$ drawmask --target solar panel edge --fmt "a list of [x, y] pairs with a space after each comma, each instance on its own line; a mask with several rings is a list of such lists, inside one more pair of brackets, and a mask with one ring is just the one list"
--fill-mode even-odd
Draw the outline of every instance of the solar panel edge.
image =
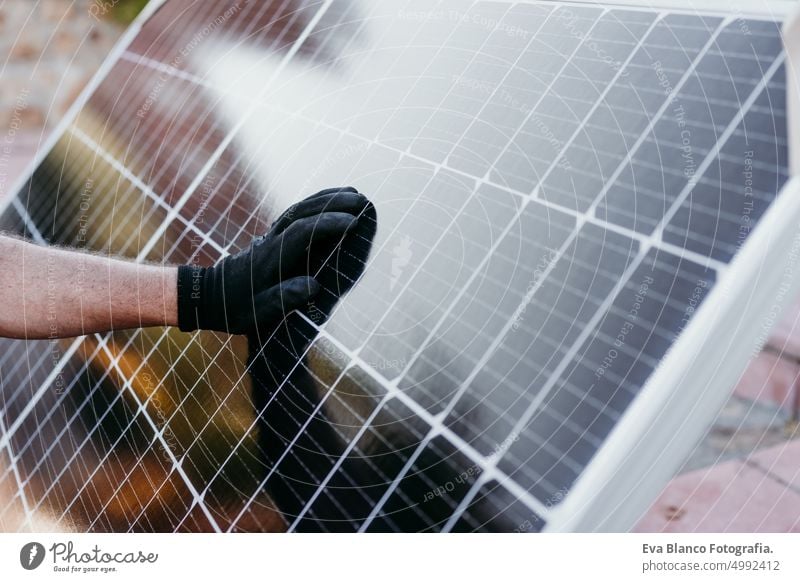
[[[792, 16], [784, 21], [781, 31], [787, 54], [787, 116], [788, 130], [787, 137], [789, 145], [788, 160], [789, 172], [794, 173], [800, 170], [800, 150], [797, 146], [800, 141], [800, 131], [797, 126], [798, 103], [800, 105], [800, 80], [796, 62], [800, 55], [800, 44], [798, 40], [800, 29], [800, 11], [796, 11]], [[793, 77], [795, 82], [789, 82]]]
[[[648, 11], [668, 10], [672, 13], [686, 13], [718, 16], [722, 14], [734, 14], [741, 17], [777, 20], [792, 13], [798, 6], [791, 0], [775, 0], [756, 2], [745, 0], [705, 0], [705, 6], [701, 7], [691, 0], [658, 0], [644, 3], [639, 0], [615, 0], [611, 1], [597, 0], [552, 0], [557, 3], [579, 6], [607, 6], [617, 8], [623, 8], [638, 11]], [[523, 3], [549, 3], [548, 0], [517, 0]], [[498, 2], [503, 0], [486, 0], [490, 2]]]
[[[791, 178], [786, 185], [718, 281], [676, 342], [670, 348], [621, 421], [616, 425], [561, 505], [553, 509], [546, 531], [628, 531], [654, 501], [647, 491], [657, 491], [673, 476], [685, 459], [685, 453], [700, 440], [713, 417], [725, 403], [741, 373], [765, 340], [771, 322], [769, 314], [782, 299], [800, 293], [800, 279], [794, 275], [800, 263], [800, 231], [795, 220], [800, 213], [800, 178]], [[666, 412], [683, 419], [679, 430], [657, 420]], [[763, 271], [765, 257], [780, 268]], [[725, 337], [735, 341], [710, 341], [709, 337]], [[633, 441], [633, 435], [648, 437]]]

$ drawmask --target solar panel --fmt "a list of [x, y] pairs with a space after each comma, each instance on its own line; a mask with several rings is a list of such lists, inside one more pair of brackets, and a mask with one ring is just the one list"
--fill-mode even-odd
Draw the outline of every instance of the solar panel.
[[[171, 0], [153, 3], [133, 26], [2, 215], [2, 228], [45, 244], [69, 245], [158, 263], [209, 265], [246, 246], [287, 205], [327, 185], [354, 184], [377, 207], [377, 231], [355, 253], [322, 267], [321, 280], [340, 281], [357, 266], [364, 274], [342, 301], [330, 282], [315, 306], [289, 315], [285, 325], [258, 347], [237, 336], [156, 328], [93, 335], [66, 341], [3, 341], [0, 443], [7, 466], [0, 480], [11, 484], [26, 512], [49, 511], [65, 526], [94, 531], [525, 531], [627, 527], [657, 491], [715, 411], [706, 406], [689, 427], [678, 414], [659, 416], [657, 430], [637, 424], [661, 377], [679, 378], [697, 363], [665, 371], [665, 358], [699, 350], [687, 337], [710, 293], [720, 302], [746, 291], [730, 283], [756, 224], [775, 206], [787, 178], [785, 61], [778, 18], [684, 10], [550, 2], [295, 0], [263, 2]], [[660, 448], [675, 430], [684, 434], [673, 459], [623, 458], [629, 436]], [[673, 393], [720, 404], [728, 389], [694, 377]], [[753, 307], [739, 331], [758, 325], [760, 312]], [[625, 466], [625, 482], [613, 495], [608, 490]]]

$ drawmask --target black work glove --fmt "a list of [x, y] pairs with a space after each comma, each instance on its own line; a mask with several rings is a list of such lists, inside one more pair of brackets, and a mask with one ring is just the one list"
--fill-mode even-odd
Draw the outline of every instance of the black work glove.
[[[368, 201], [358, 215], [356, 224], [341, 239], [321, 253], [309, 254], [309, 272], [320, 285], [319, 291], [308, 305], [303, 306], [270, 329], [258, 329], [248, 336], [249, 350], [246, 368], [252, 380], [254, 408], [259, 425], [259, 441], [266, 466], [273, 467], [279, 464], [279, 474], [268, 480], [266, 487], [272, 499], [287, 516], [295, 516], [314, 493], [312, 476], [326, 464], [325, 459], [342, 457], [346, 445], [337, 431], [320, 410], [320, 394], [323, 389], [312, 375], [310, 362], [303, 360], [308, 348], [316, 337], [318, 327], [330, 317], [339, 301], [359, 280], [366, 268], [377, 231], [377, 210]], [[321, 496], [314, 506], [315, 519], [326, 520], [326, 528], [336, 531], [337, 525], [334, 515], [340, 502], [349, 508], [364, 497], [350, 503], [349, 498], [358, 497], [350, 484], [340, 483], [335, 477], [332, 481], [347, 499], [337, 494]], [[355, 483], [370, 484], [356, 467], [348, 465], [358, 475]], [[295, 454], [285, 455], [289, 442], [296, 442]], [[297, 427], [303, 427], [300, 437]], [[339, 520], [339, 527], [347, 525]], [[324, 372], [318, 367], [316, 373]]]
[[178, 325], [183, 332], [201, 329], [237, 334], [248, 334], [259, 328], [275, 327], [290, 312], [306, 305], [320, 291], [320, 285], [311, 275], [319, 257], [327, 256], [357, 222], [356, 218], [370, 202], [353, 188], [335, 188], [321, 191], [292, 206], [275, 221], [267, 234], [255, 240], [250, 247], [208, 268], [191, 265], [180, 266], [178, 270]]

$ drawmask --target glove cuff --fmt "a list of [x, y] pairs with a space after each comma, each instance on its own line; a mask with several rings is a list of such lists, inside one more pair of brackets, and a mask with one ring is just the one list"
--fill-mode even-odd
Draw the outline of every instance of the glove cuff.
[[187, 332], [196, 330], [200, 328], [201, 299], [206, 268], [194, 265], [183, 265], [178, 267], [177, 284], [177, 294], [178, 326], [181, 331]]

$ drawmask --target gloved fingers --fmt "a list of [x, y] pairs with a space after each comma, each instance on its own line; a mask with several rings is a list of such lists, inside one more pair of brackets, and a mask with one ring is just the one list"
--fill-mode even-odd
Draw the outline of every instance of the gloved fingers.
[[242, 264], [252, 279], [252, 286], [256, 289], [264, 289], [291, 277], [311, 274], [309, 270], [309, 258], [321, 247], [326, 246], [333, 250], [336, 239], [342, 239], [347, 231], [356, 224], [358, 219], [349, 213], [326, 212], [322, 214], [297, 220], [278, 236], [261, 239], [252, 244], [250, 254], [234, 260]]
[[298, 207], [311, 200], [329, 195], [340, 193], [348, 193], [357, 194], [358, 192], [355, 188], [348, 186], [346, 187], [338, 187], [325, 189], [318, 192], [307, 197], [303, 200], [291, 206], [280, 215], [273, 223], [270, 228], [270, 233], [282, 230], [288, 226], [294, 219], [294, 215]]
[[314, 278], [306, 276], [299, 276], [282, 282], [256, 294], [253, 298], [252, 309], [247, 309], [247, 314], [237, 326], [235, 333], [250, 331], [257, 327], [274, 325], [279, 322], [292, 311], [304, 307], [320, 291], [320, 286]]
[[280, 253], [281, 268], [285, 270], [297, 266], [305, 266], [307, 257], [313, 247], [319, 243], [329, 243], [333, 239], [342, 238], [348, 230], [355, 226], [358, 219], [350, 213], [326, 212], [322, 214], [305, 218], [292, 223], [272, 244]]
[[271, 227], [271, 233], [274, 237], [279, 234], [294, 222], [300, 219], [315, 216], [327, 212], [343, 212], [359, 216], [369, 204], [369, 200], [360, 193], [352, 192], [337, 191], [320, 196], [316, 195], [306, 199], [294, 205], [291, 209], [286, 211]]
[[358, 193], [357, 189], [351, 186], [347, 186], [343, 187], [336, 187], [324, 189], [318, 192], [307, 197], [305, 200], [307, 200], [332, 194], [341, 193]]

